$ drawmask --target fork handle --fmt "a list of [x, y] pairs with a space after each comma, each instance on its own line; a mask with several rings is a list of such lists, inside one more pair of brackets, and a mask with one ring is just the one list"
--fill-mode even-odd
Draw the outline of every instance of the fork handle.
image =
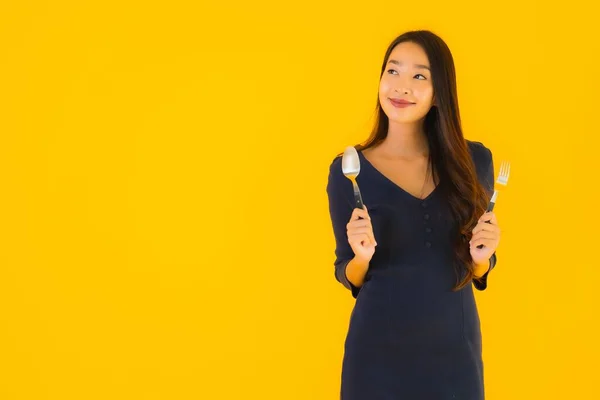
[[[495, 204], [495, 200], [497, 196], [497, 191], [495, 191], [494, 195], [488, 204], [488, 206], [486, 210], [486, 212], [492, 212], [494, 208]], [[480, 245], [476, 247], [479, 249], [483, 248], [483, 245]], [[486, 221], [484, 222], [489, 224], [492, 222], [488, 221]]]
[[498, 191], [496, 190], [494, 190], [494, 192], [491, 198], [486, 211], [489, 212], [493, 211], [495, 205], [496, 199], [497, 201]]

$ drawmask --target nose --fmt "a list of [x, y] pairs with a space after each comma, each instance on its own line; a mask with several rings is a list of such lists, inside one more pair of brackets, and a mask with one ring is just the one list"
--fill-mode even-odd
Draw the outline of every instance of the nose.
[[398, 84], [395, 89], [396, 92], [403, 94], [409, 94], [413, 91], [412, 90], [410, 83], [405, 80], [400, 81], [402, 82], [398, 82]]
[[414, 80], [410, 73], [403, 73], [396, 77], [396, 90], [398, 93], [405, 94], [412, 94], [412, 89], [414, 82]]

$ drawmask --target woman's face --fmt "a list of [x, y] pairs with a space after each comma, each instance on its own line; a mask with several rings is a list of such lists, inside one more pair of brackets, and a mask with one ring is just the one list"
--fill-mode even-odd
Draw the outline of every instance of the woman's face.
[[[433, 104], [433, 85], [428, 57], [423, 49], [417, 44], [410, 42], [404, 42], [397, 45], [391, 53], [380, 81], [379, 90], [379, 99], [383, 110], [391, 122], [408, 123], [419, 121], [425, 117]], [[409, 102], [403, 105], [402, 102]]]

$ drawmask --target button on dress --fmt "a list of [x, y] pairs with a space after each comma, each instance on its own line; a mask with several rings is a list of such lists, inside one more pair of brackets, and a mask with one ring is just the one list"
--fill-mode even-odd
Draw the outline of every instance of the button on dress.
[[[413, 196], [378, 171], [359, 150], [361, 170], [357, 180], [370, 215], [377, 246], [363, 285], [359, 288], [352, 286], [345, 274], [345, 265], [355, 256], [347, 240], [346, 227], [354, 205], [352, 184], [342, 173], [340, 155], [331, 162], [327, 187], [330, 213], [336, 242], [334, 267], [336, 279], [348, 289], [356, 301], [352, 311], [345, 341], [341, 380], [341, 400], [446, 400], [450, 399], [484, 400], [484, 386], [480, 322], [473, 289], [485, 290], [489, 272], [458, 291], [452, 290], [457, 281], [453, 243], [458, 231], [451, 218], [450, 209], [439, 184], [424, 200]], [[467, 141], [479, 180], [490, 196], [493, 191], [493, 165], [491, 151], [479, 142]], [[495, 253], [490, 260], [490, 272], [496, 262]]]

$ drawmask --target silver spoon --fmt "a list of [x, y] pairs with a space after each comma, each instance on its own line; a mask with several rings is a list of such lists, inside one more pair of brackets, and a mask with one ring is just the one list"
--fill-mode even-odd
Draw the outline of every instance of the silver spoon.
[[345, 176], [350, 179], [353, 185], [355, 202], [355, 208], [364, 209], [363, 204], [362, 198], [360, 192], [356, 179], [360, 171], [360, 161], [359, 156], [357, 151], [354, 146], [350, 146], [346, 148], [343, 154], [342, 161], [342, 170]]

